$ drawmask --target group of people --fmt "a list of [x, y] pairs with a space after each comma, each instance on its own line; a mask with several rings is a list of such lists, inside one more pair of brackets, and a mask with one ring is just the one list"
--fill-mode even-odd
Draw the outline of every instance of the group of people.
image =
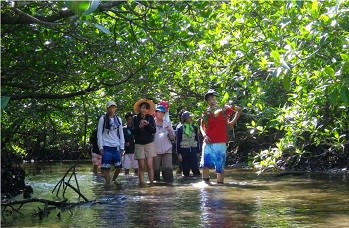
[[[220, 95], [215, 90], [210, 90], [203, 96], [209, 107], [203, 113], [199, 128], [194, 124], [191, 113], [187, 111], [182, 112], [180, 117], [181, 122], [174, 130], [169, 119], [169, 107], [167, 102], [161, 102], [156, 106], [152, 100], [146, 99], [140, 99], [134, 105], [134, 113], [128, 113], [125, 115], [126, 125], [123, 127], [121, 118], [116, 115], [117, 105], [113, 100], [106, 104], [107, 113], [99, 119], [97, 131], [92, 136], [96, 137], [97, 145], [92, 145], [92, 160], [94, 167], [93, 171], [96, 173], [99, 167], [105, 179], [106, 184], [115, 181], [123, 167], [125, 171], [125, 175], [129, 175], [131, 167], [138, 176], [140, 184], [145, 184], [145, 172], [147, 172], [149, 183], [162, 180], [160, 176], [167, 182], [173, 182], [172, 152], [173, 142], [175, 142], [177, 154], [182, 167], [183, 176], [188, 177], [191, 171], [194, 176], [201, 176], [200, 169], [202, 167], [202, 177], [205, 182], [210, 182], [210, 175], [209, 170], [214, 168], [217, 175], [217, 184], [223, 184], [224, 180], [224, 169], [226, 157], [227, 144], [228, 136], [227, 129], [234, 126], [242, 113], [242, 109], [239, 107], [226, 106], [222, 108], [218, 106], [216, 98]], [[110, 172], [112, 164], [115, 168], [112, 179], [110, 177]], [[199, 165], [198, 155], [201, 153], [201, 160]]]

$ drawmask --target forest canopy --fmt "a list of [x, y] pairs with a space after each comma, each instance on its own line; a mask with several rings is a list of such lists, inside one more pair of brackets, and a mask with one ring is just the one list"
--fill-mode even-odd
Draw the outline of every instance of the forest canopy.
[[308, 169], [342, 167], [349, 164], [348, 110], [349, 101], [349, 1], [325, 1], [243, 1], [233, 0], [229, 1], [87, 1], [66, 2], [62, 1], [1, 1], [1, 92], [2, 100], [1, 123], [1, 149], [2, 161], [15, 155], [23, 159], [44, 159], [75, 158], [88, 155], [88, 137], [96, 126], [97, 118], [105, 112], [105, 102], [115, 100], [118, 105], [118, 114], [122, 117], [132, 109], [134, 102], [140, 98], [151, 98], [157, 103], [162, 100], [169, 100], [172, 120], [177, 123], [177, 110], [190, 110], [198, 120], [206, 106], [202, 95], [209, 89], [214, 89], [220, 93], [221, 106], [229, 103], [245, 107], [244, 116], [234, 130], [235, 137], [230, 145], [230, 163], [242, 161], [256, 167], [286, 167]]

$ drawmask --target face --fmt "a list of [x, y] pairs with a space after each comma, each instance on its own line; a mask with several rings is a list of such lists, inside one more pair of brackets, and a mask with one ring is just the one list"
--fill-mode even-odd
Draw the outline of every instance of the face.
[[134, 117], [131, 116], [127, 117], [126, 122], [128, 126], [132, 126], [133, 122], [133, 118]]
[[149, 114], [148, 113], [149, 109], [147, 105], [146, 104], [142, 104], [139, 108], [140, 109], [140, 113], [143, 115]]
[[208, 97], [207, 102], [210, 107], [216, 106], [217, 104], [216, 97], [212, 95]]
[[185, 122], [187, 123], [191, 123], [192, 121], [192, 117], [188, 117]]
[[165, 113], [158, 111], [156, 113], [156, 118], [163, 119]]
[[113, 106], [109, 106], [107, 109], [108, 113], [111, 115], [115, 115], [117, 108], [116, 106], [112, 105]]

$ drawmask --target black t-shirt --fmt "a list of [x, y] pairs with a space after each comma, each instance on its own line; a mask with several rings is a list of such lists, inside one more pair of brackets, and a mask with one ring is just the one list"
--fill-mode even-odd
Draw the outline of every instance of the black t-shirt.
[[92, 133], [90, 137], [91, 151], [91, 152], [96, 154], [100, 154], [100, 151], [98, 145], [97, 133], [97, 129], [95, 129]]
[[[133, 132], [133, 128], [132, 127], [124, 126], [123, 130], [125, 142], [125, 154], [133, 154], [135, 149], [135, 141]], [[126, 146], [126, 142], [127, 143], [131, 144], [128, 146]]]

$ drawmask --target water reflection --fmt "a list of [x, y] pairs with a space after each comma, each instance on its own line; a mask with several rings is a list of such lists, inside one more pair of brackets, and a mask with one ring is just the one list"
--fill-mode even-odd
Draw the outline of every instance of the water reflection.
[[203, 225], [211, 226], [228, 227], [228, 224], [226, 220], [227, 216], [224, 213], [227, 207], [223, 199], [219, 198], [219, 196], [217, 196], [215, 191], [212, 192], [212, 189], [202, 188], [200, 190], [200, 201], [201, 221]]
[[[235, 227], [348, 227], [349, 221], [349, 184], [343, 181], [342, 175], [334, 178], [324, 175], [309, 175], [280, 177], [276, 178], [274, 174], [258, 176], [252, 172], [227, 170], [226, 183], [222, 186], [204, 184], [201, 179], [176, 177], [174, 184], [157, 183], [152, 186], [138, 187], [138, 178], [121, 174], [115, 183], [105, 186], [103, 177], [92, 173], [90, 165], [82, 165], [76, 170], [81, 192], [93, 202], [61, 211], [57, 209], [52, 211], [49, 216], [41, 221], [30, 216], [37, 206], [27, 206], [22, 214], [16, 214], [10, 217], [6, 221], [2, 220], [2, 226], [84, 227]], [[70, 166], [62, 164], [42, 166], [42, 173], [31, 175], [32, 172], [28, 172], [28, 183], [34, 187], [34, 197], [62, 200], [51, 194], [53, 188]], [[80, 201], [75, 192], [67, 190], [66, 197], [72, 202]], [[32, 167], [26, 167], [28, 171]]]

